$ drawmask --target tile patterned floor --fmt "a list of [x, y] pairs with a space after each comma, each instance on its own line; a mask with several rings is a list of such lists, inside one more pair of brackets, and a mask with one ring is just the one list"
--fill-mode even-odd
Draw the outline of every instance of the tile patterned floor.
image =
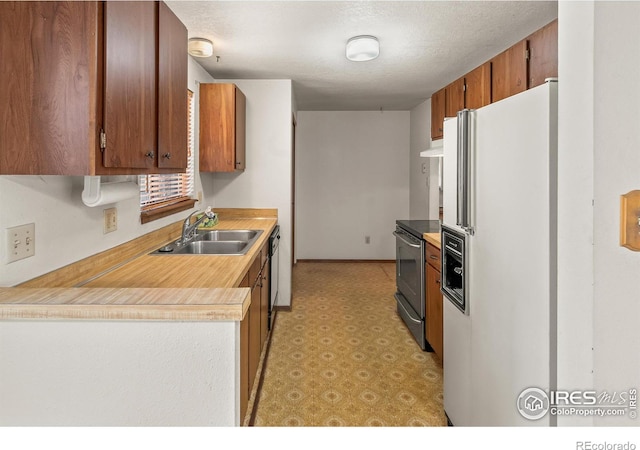
[[435, 355], [421, 350], [397, 314], [393, 295], [395, 291], [395, 263], [298, 263], [293, 272], [293, 308], [291, 312], [278, 312], [255, 418], [255, 426], [443, 426], [447, 423], [443, 412], [441, 363]]

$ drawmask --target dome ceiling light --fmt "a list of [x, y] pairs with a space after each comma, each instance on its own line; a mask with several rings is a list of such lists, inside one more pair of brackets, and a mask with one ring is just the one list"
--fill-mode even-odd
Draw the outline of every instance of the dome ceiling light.
[[204, 58], [209, 57], [213, 55], [213, 44], [210, 40], [202, 38], [190, 38], [188, 41], [188, 52], [191, 56]]
[[379, 42], [376, 37], [367, 35], [362, 35], [360, 36], [355, 36], [348, 40], [346, 47], [346, 56], [348, 60], [360, 62], [372, 60], [378, 57], [379, 53]]

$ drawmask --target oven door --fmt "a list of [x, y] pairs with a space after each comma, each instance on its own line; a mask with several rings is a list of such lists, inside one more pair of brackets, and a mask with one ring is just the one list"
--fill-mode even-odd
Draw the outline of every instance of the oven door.
[[400, 292], [421, 320], [425, 318], [424, 285], [424, 273], [425, 269], [424, 258], [424, 241], [415, 237], [398, 227], [394, 233], [396, 237], [396, 283], [398, 292]]
[[466, 291], [466, 264], [465, 260], [466, 244], [466, 236], [443, 226], [441, 238], [442, 247], [441, 278], [441, 290], [444, 296], [462, 312], [468, 315], [468, 307]]

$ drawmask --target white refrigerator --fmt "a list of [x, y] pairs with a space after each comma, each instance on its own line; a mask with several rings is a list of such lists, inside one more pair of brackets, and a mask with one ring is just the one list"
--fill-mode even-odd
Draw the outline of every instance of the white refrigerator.
[[[545, 84], [444, 122], [443, 225], [463, 233], [465, 240], [465, 270], [464, 285], [467, 307], [464, 313], [444, 296], [444, 409], [453, 426], [554, 426], [554, 418], [548, 414], [533, 420], [522, 415], [518, 407], [520, 394], [527, 388], [535, 387], [546, 392], [555, 388], [556, 378], [556, 303], [557, 81], [549, 80]], [[459, 122], [468, 122], [466, 137], [458, 126]], [[442, 282], [444, 286], [445, 270], [443, 266]]]

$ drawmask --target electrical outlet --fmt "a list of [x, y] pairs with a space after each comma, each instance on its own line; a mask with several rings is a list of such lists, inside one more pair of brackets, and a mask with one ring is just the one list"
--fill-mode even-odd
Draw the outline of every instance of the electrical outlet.
[[9, 263], [36, 255], [35, 254], [35, 223], [9, 228], [6, 229], [6, 237], [7, 263]]
[[198, 191], [197, 196], [197, 198], [198, 202], [202, 202], [202, 195], [203, 197], [202, 191]]
[[106, 234], [117, 230], [117, 208], [113, 207], [115, 208], [110, 208], [103, 210], [104, 222], [104, 229], [103, 233]]
[[370, 244], [370, 236], [365, 236], [365, 244]]
[[421, 171], [422, 169], [422, 174], [426, 174], [428, 170], [427, 164], [425, 161], [423, 164], [422, 162]]

